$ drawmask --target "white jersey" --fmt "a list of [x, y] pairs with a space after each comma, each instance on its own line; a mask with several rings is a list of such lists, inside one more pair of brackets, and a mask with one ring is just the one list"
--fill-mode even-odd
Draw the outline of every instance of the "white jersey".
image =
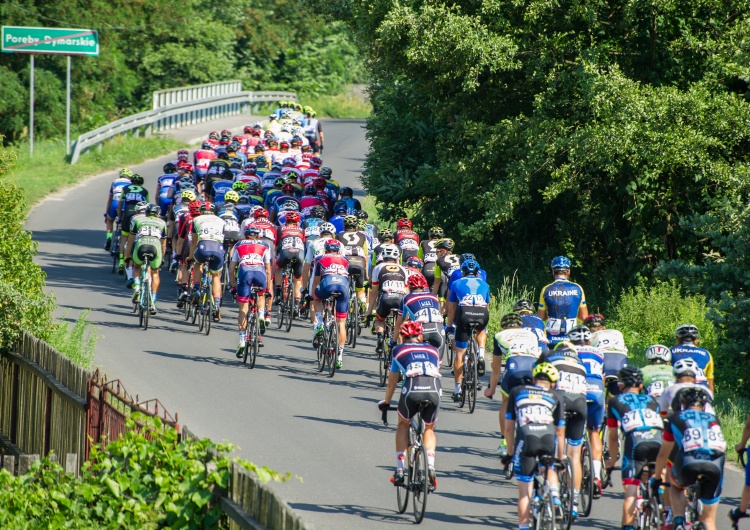
[[224, 220], [215, 215], [200, 215], [193, 220], [194, 231], [198, 234], [198, 241], [214, 241], [220, 243], [224, 243], [224, 229], [226, 224]]
[[[676, 412], [671, 406], [675, 396], [681, 389], [693, 387], [700, 388], [708, 393], [712, 401], [714, 397], [712, 392], [706, 387], [698, 383], [674, 383], [669, 385], [659, 398], [659, 404], [661, 415], [667, 415], [673, 412]], [[715, 414], [714, 406], [707, 402], [704, 406], [704, 411], [710, 413]]]
[[503, 351], [505, 355], [513, 355], [524, 354], [539, 357], [541, 352], [538, 343], [538, 339], [535, 333], [529, 329], [521, 328], [512, 328], [503, 330], [495, 334], [495, 340]]
[[[325, 243], [328, 239], [322, 239], [318, 238], [311, 242], [311, 244], [307, 246], [306, 251], [305, 258], [305, 262], [314, 265], [316, 259], [326, 254], [325, 249]], [[344, 256], [340, 251], [338, 255]]]

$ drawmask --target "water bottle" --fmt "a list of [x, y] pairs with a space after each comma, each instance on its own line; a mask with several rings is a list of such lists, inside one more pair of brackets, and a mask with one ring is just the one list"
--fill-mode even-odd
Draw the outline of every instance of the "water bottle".
[[635, 506], [636, 513], [640, 513], [643, 511], [644, 499], [640, 496], [636, 499]]

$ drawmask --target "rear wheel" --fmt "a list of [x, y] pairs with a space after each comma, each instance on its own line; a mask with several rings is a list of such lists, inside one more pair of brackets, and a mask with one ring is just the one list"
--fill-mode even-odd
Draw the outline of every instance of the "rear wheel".
[[294, 302], [294, 283], [290, 280], [286, 287], [286, 291], [285, 295], [286, 299], [286, 311], [287, 315], [285, 332], [290, 332], [294, 316], [295, 303]]
[[429, 481], [427, 459], [427, 453], [424, 446], [420, 446], [414, 456], [414, 464], [413, 475], [414, 481], [412, 484], [413, 504], [413, 508], [415, 523], [419, 524], [422, 520], [424, 516], [426, 508], [426, 501], [429, 490]]
[[319, 338], [317, 350], [317, 362], [318, 372], [322, 372], [326, 365], [327, 359], [326, 352], [327, 338], [324, 331], [320, 333], [323, 335]]
[[330, 325], [326, 350], [329, 357], [329, 377], [333, 377], [336, 370], [336, 363], [338, 352], [338, 324], [334, 318], [333, 321]]
[[572, 522], [573, 494], [573, 478], [572, 469], [570, 461], [566, 459], [563, 464], [565, 467], [558, 473], [559, 479], [559, 485], [560, 499], [562, 503], [559, 528], [562, 530], [569, 530]]
[[390, 347], [387, 340], [384, 339], [383, 352], [378, 354], [379, 374], [379, 382], [381, 387], [384, 387], [386, 383], [388, 375], [388, 368], [389, 370], [388, 362], [390, 350]]
[[468, 374], [465, 367], [464, 373], [465, 381], [468, 375], [467, 386], [467, 398], [469, 406], [469, 412], [473, 413], [476, 405], [477, 385], [477, 365], [474, 351], [472, 350], [469, 358]]
[[212, 321], [214, 313], [214, 309], [213, 305], [210, 300], [207, 302], [205, 322], [205, 335], [209, 335]]
[[592, 506], [594, 487], [593, 464], [591, 449], [589, 441], [587, 437], [584, 441], [581, 454], [582, 464], [582, 481], [580, 495], [580, 505], [581, 511], [580, 515], [587, 517], [590, 515]]
[[557, 526], [556, 525], [555, 510], [551, 495], [547, 492], [543, 498], [538, 520], [535, 528], [542, 530], [556, 530]]
[[144, 331], [148, 329], [149, 322], [150, 312], [152, 306], [151, 285], [150, 281], [146, 281], [144, 285], [142, 297], [144, 309], [142, 309], [144, 315], [143, 318], [143, 323]]

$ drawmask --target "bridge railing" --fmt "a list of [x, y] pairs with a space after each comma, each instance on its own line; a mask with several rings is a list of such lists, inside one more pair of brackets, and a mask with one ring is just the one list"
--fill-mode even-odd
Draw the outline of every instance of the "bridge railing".
[[[265, 91], [257, 92], [243, 91], [222, 93], [196, 99], [191, 98], [212, 93], [212, 89], [200, 90], [188, 90], [192, 87], [185, 87], [160, 95], [154, 94], [155, 103], [177, 99], [181, 100], [151, 110], [135, 114], [115, 121], [79, 136], [73, 147], [70, 159], [71, 164], [75, 165], [84, 151], [117, 135], [133, 131], [136, 136], [141, 128], [145, 127], [145, 135], [149, 136], [154, 132], [203, 122], [228, 116], [257, 110], [260, 103], [267, 103], [285, 100], [297, 101], [297, 93], [278, 91]], [[229, 88], [216, 88], [215, 91], [229, 90]], [[227, 82], [232, 87], [237, 87], [231, 82]], [[210, 84], [213, 85], [222, 85], [222, 83]]]

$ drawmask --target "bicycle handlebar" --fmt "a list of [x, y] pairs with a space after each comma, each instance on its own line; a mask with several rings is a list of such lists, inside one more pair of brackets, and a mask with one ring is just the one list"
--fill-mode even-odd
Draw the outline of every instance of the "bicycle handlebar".
[[737, 450], [739, 460], [742, 467], [746, 467], [746, 465], [745, 454], [747, 450], [748, 449], [744, 448], [742, 450], [738, 451]]
[[382, 421], [384, 426], [388, 425], [387, 417], [388, 411], [396, 411], [398, 407], [391, 405], [390, 404], [388, 408], [382, 411]]

